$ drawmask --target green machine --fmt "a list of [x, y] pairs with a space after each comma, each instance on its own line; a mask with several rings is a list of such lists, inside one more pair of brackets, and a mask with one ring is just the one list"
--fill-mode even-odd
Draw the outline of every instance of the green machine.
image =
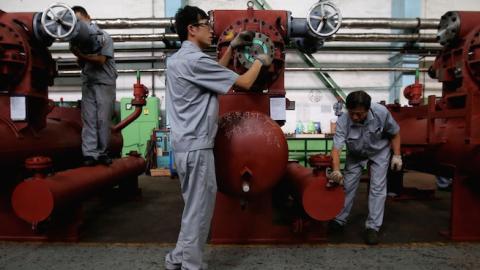
[[[301, 164], [309, 168], [308, 159], [311, 155], [320, 154], [325, 154], [330, 155], [331, 150], [333, 145], [333, 138], [306, 137], [304, 136], [302, 137], [287, 137], [288, 148], [289, 154], [289, 160], [297, 160]], [[345, 147], [342, 151], [340, 156], [341, 168], [343, 168], [345, 163], [346, 155], [346, 151]]]
[[[136, 151], [145, 157], [145, 154], [147, 143], [151, 136], [154, 129], [158, 129], [159, 125], [160, 109], [160, 99], [156, 97], [148, 97], [146, 106], [143, 107], [142, 114], [133, 122], [122, 130], [123, 142], [122, 156], [126, 156], [131, 151]], [[135, 109], [135, 107], [131, 105], [131, 98], [121, 98], [121, 104], [120, 115], [122, 120], [129, 116]]]

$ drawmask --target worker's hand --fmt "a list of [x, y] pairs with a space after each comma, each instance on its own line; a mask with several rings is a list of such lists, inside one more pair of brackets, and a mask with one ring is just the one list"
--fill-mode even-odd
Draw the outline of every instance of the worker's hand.
[[273, 60], [271, 56], [266, 54], [259, 54], [255, 56], [255, 59], [259, 60], [262, 64], [264, 66], [270, 66]]
[[343, 185], [343, 180], [344, 178], [342, 174], [339, 170], [336, 170], [329, 172], [329, 170], [327, 170], [327, 181], [328, 179], [326, 186], [327, 188], [331, 188], [335, 187], [339, 185]]
[[230, 46], [234, 49], [235, 49], [246, 46], [250, 46], [252, 43], [255, 33], [251, 31], [244, 31], [240, 33], [231, 41]]
[[391, 170], [398, 171], [399, 171], [403, 168], [402, 167], [403, 164], [401, 155], [393, 155], [390, 166], [391, 168]]
[[343, 184], [343, 177], [344, 179], [342, 172], [338, 170], [335, 170], [330, 173], [329, 178], [330, 179], [339, 184]]
[[73, 54], [78, 57], [80, 57], [82, 54], [79, 48], [70, 44], [70, 50], [72, 53]]

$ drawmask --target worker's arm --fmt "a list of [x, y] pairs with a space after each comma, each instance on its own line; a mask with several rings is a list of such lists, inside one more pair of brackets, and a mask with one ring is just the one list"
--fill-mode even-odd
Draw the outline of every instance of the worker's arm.
[[229, 63], [232, 56], [232, 52], [233, 50], [231, 46], [228, 46], [227, 50], [225, 52], [222, 57], [218, 62], [221, 65], [225, 67], [227, 67]]
[[257, 78], [263, 65], [261, 61], [259, 60], [255, 60], [251, 67], [248, 71], [243, 74], [239, 76], [235, 82], [235, 85], [239, 91], [248, 91], [251, 87]]
[[73, 54], [77, 57], [80, 62], [89, 62], [98, 65], [102, 65], [106, 62], [107, 58], [107, 57], [103, 55], [87, 54], [83, 54], [81, 51], [74, 47], [72, 47], [71, 50]]
[[393, 152], [394, 155], [401, 155], [401, 143], [400, 132], [399, 132], [393, 136], [391, 140], [391, 145]]
[[341, 150], [337, 149], [338, 148], [333, 147], [331, 152], [332, 162], [332, 171], [339, 171], [340, 169], [340, 156]]
[[402, 169], [403, 163], [401, 153], [401, 149], [400, 151], [401, 145], [400, 132], [396, 133], [391, 140], [391, 146], [393, 151], [393, 155], [391, 161], [390, 167], [392, 170], [399, 171]]

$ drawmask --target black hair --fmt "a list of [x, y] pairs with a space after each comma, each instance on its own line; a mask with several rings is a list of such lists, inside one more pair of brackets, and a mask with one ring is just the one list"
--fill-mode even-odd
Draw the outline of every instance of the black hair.
[[76, 13], [80, 13], [82, 16], [86, 17], [90, 17], [88, 13], [84, 7], [80, 6], [74, 6], [73, 8], [72, 6], [72, 10]]
[[208, 19], [206, 12], [199, 8], [194, 6], [190, 6], [186, 5], [186, 6], [178, 10], [175, 16], [175, 29], [181, 41], [187, 40], [188, 36], [188, 26], [197, 22], [202, 19]]
[[367, 112], [370, 108], [371, 104], [371, 97], [364, 91], [355, 91], [350, 93], [349, 93], [346, 99], [346, 108], [349, 110], [354, 109], [358, 107], [363, 107]]

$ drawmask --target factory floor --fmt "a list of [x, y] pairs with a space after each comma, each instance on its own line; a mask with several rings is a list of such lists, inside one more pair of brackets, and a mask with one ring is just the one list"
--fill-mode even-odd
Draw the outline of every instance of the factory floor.
[[[480, 243], [453, 243], [438, 232], [447, 230], [450, 216], [450, 193], [441, 191], [435, 192], [435, 199], [423, 200], [387, 200], [384, 224], [381, 233], [381, 244], [373, 247], [364, 245], [362, 236], [367, 210], [367, 185], [363, 182], [359, 188], [349, 224], [343, 234], [329, 236], [327, 243], [311, 245], [282, 245], [240, 246], [208, 245], [205, 256], [208, 263], [208, 269], [359, 269], [368, 267], [378, 269], [480, 269]], [[81, 238], [78, 243], [36, 243], [0, 242], [0, 269], [159, 269], [163, 269], [163, 257], [174, 245], [178, 233], [183, 203], [181, 199], [178, 180], [165, 177], [155, 177], [141, 176], [139, 183], [142, 190], [141, 199], [127, 201], [116, 199], [115, 192], [101, 199], [97, 198], [85, 203], [85, 219]]]

